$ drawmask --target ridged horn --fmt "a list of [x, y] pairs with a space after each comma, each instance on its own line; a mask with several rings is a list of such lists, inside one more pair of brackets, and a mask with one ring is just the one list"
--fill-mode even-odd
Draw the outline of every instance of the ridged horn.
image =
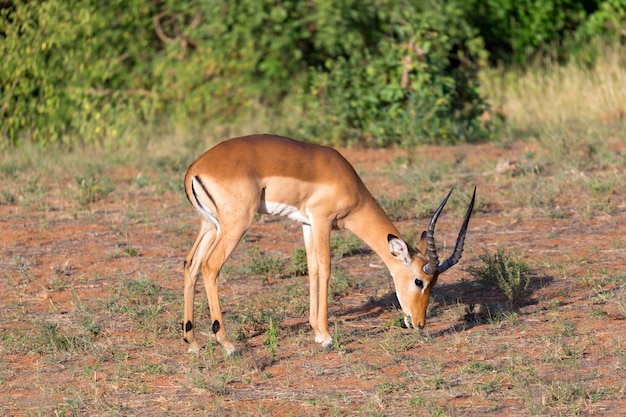
[[475, 201], [476, 187], [474, 187], [473, 195], [465, 215], [464, 220], [457, 239], [453, 253], [450, 257], [440, 264], [436, 249], [434, 235], [436, 222], [440, 214], [448, 200], [454, 188], [453, 187], [444, 199], [435, 212], [429, 224], [426, 237], [427, 241], [427, 246], [426, 255], [428, 259], [428, 263], [423, 268], [424, 273], [431, 275], [437, 272], [441, 274], [456, 264], [461, 259], [468, 225], [473, 209]]

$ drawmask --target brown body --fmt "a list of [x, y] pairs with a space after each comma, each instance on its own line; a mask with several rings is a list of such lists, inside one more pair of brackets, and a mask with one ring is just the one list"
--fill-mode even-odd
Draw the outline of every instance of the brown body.
[[185, 190], [190, 201], [203, 218], [201, 230], [185, 262], [184, 325], [184, 337], [193, 352], [198, 350], [193, 328], [193, 311], [195, 282], [200, 268], [204, 279], [214, 331], [219, 342], [231, 354], [235, 348], [226, 336], [218, 295], [218, 275], [222, 266], [251, 224], [256, 213], [264, 213], [287, 216], [302, 223], [306, 250], [310, 284], [310, 323], [315, 333], [315, 339], [325, 347], [333, 345], [327, 322], [328, 284], [330, 276], [330, 233], [333, 228], [347, 228], [366, 242], [383, 260], [392, 274], [398, 297], [408, 325], [419, 327], [424, 325], [430, 290], [435, 283], [440, 271], [423, 272], [428, 260], [425, 235], [416, 251], [399, 238], [399, 233], [367, 189], [353, 168], [340, 153], [331, 148], [299, 142], [292, 139], [270, 135], [254, 135], [224, 141], [200, 156], [189, 168], [185, 178]]

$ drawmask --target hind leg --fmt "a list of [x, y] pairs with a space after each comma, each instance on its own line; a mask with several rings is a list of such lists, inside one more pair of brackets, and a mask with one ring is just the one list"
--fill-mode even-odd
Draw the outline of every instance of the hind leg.
[[202, 260], [204, 254], [211, 251], [212, 246], [214, 246], [217, 231], [214, 225], [208, 223], [203, 221], [200, 231], [191, 250], [185, 260], [184, 265], [184, 310], [183, 333], [183, 340], [189, 344], [189, 352], [198, 353], [199, 347], [194, 335], [194, 309], [195, 289], [196, 283]]
[[194, 334], [193, 318], [195, 287], [199, 270], [201, 269], [208, 301], [212, 325], [212, 330], [217, 340], [228, 353], [232, 354], [235, 350], [234, 345], [227, 339], [218, 293], [218, 279], [219, 273], [225, 261], [235, 249], [241, 238], [252, 222], [254, 216], [254, 212], [238, 214], [241, 216], [235, 216], [241, 221], [215, 225], [204, 221], [201, 230], [185, 262], [184, 277], [184, 319], [183, 328], [185, 341], [189, 343], [189, 352], [199, 352], [199, 347]]
[[233, 344], [228, 340], [225, 329], [219, 297], [218, 286], [218, 279], [219, 273], [224, 263], [237, 246], [241, 238], [251, 223], [252, 219], [248, 222], [245, 222], [237, 227], [234, 226], [217, 236], [214, 246], [211, 252], [203, 259], [202, 266], [202, 273], [209, 306], [212, 324], [212, 330], [215, 335], [218, 342], [226, 351], [229, 356], [236, 351]]
[[305, 245], [307, 255], [308, 271], [310, 283], [310, 305], [309, 322], [315, 334], [315, 341], [321, 344], [325, 348], [331, 347], [333, 342], [328, 327], [328, 288], [331, 268], [330, 261], [330, 225], [326, 224], [322, 221], [314, 222], [313, 226], [303, 226]]

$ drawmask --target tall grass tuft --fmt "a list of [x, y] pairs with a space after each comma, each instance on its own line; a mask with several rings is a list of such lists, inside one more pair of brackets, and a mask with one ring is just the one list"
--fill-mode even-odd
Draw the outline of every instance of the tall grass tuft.
[[530, 270], [529, 266], [516, 255], [512, 253], [508, 253], [503, 249], [499, 249], [493, 254], [486, 252], [478, 257], [483, 263], [479, 266], [470, 266], [469, 270], [470, 274], [486, 285], [496, 288], [503, 292], [510, 301], [514, 307], [520, 306], [523, 302], [530, 284], [530, 279], [529, 274]]

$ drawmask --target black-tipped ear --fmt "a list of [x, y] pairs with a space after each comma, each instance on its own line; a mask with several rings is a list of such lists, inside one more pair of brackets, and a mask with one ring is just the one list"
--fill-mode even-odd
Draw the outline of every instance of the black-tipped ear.
[[389, 242], [394, 239], [398, 239], [397, 238], [396, 236], [392, 234], [388, 234], [387, 239], [388, 239], [388, 243]]

